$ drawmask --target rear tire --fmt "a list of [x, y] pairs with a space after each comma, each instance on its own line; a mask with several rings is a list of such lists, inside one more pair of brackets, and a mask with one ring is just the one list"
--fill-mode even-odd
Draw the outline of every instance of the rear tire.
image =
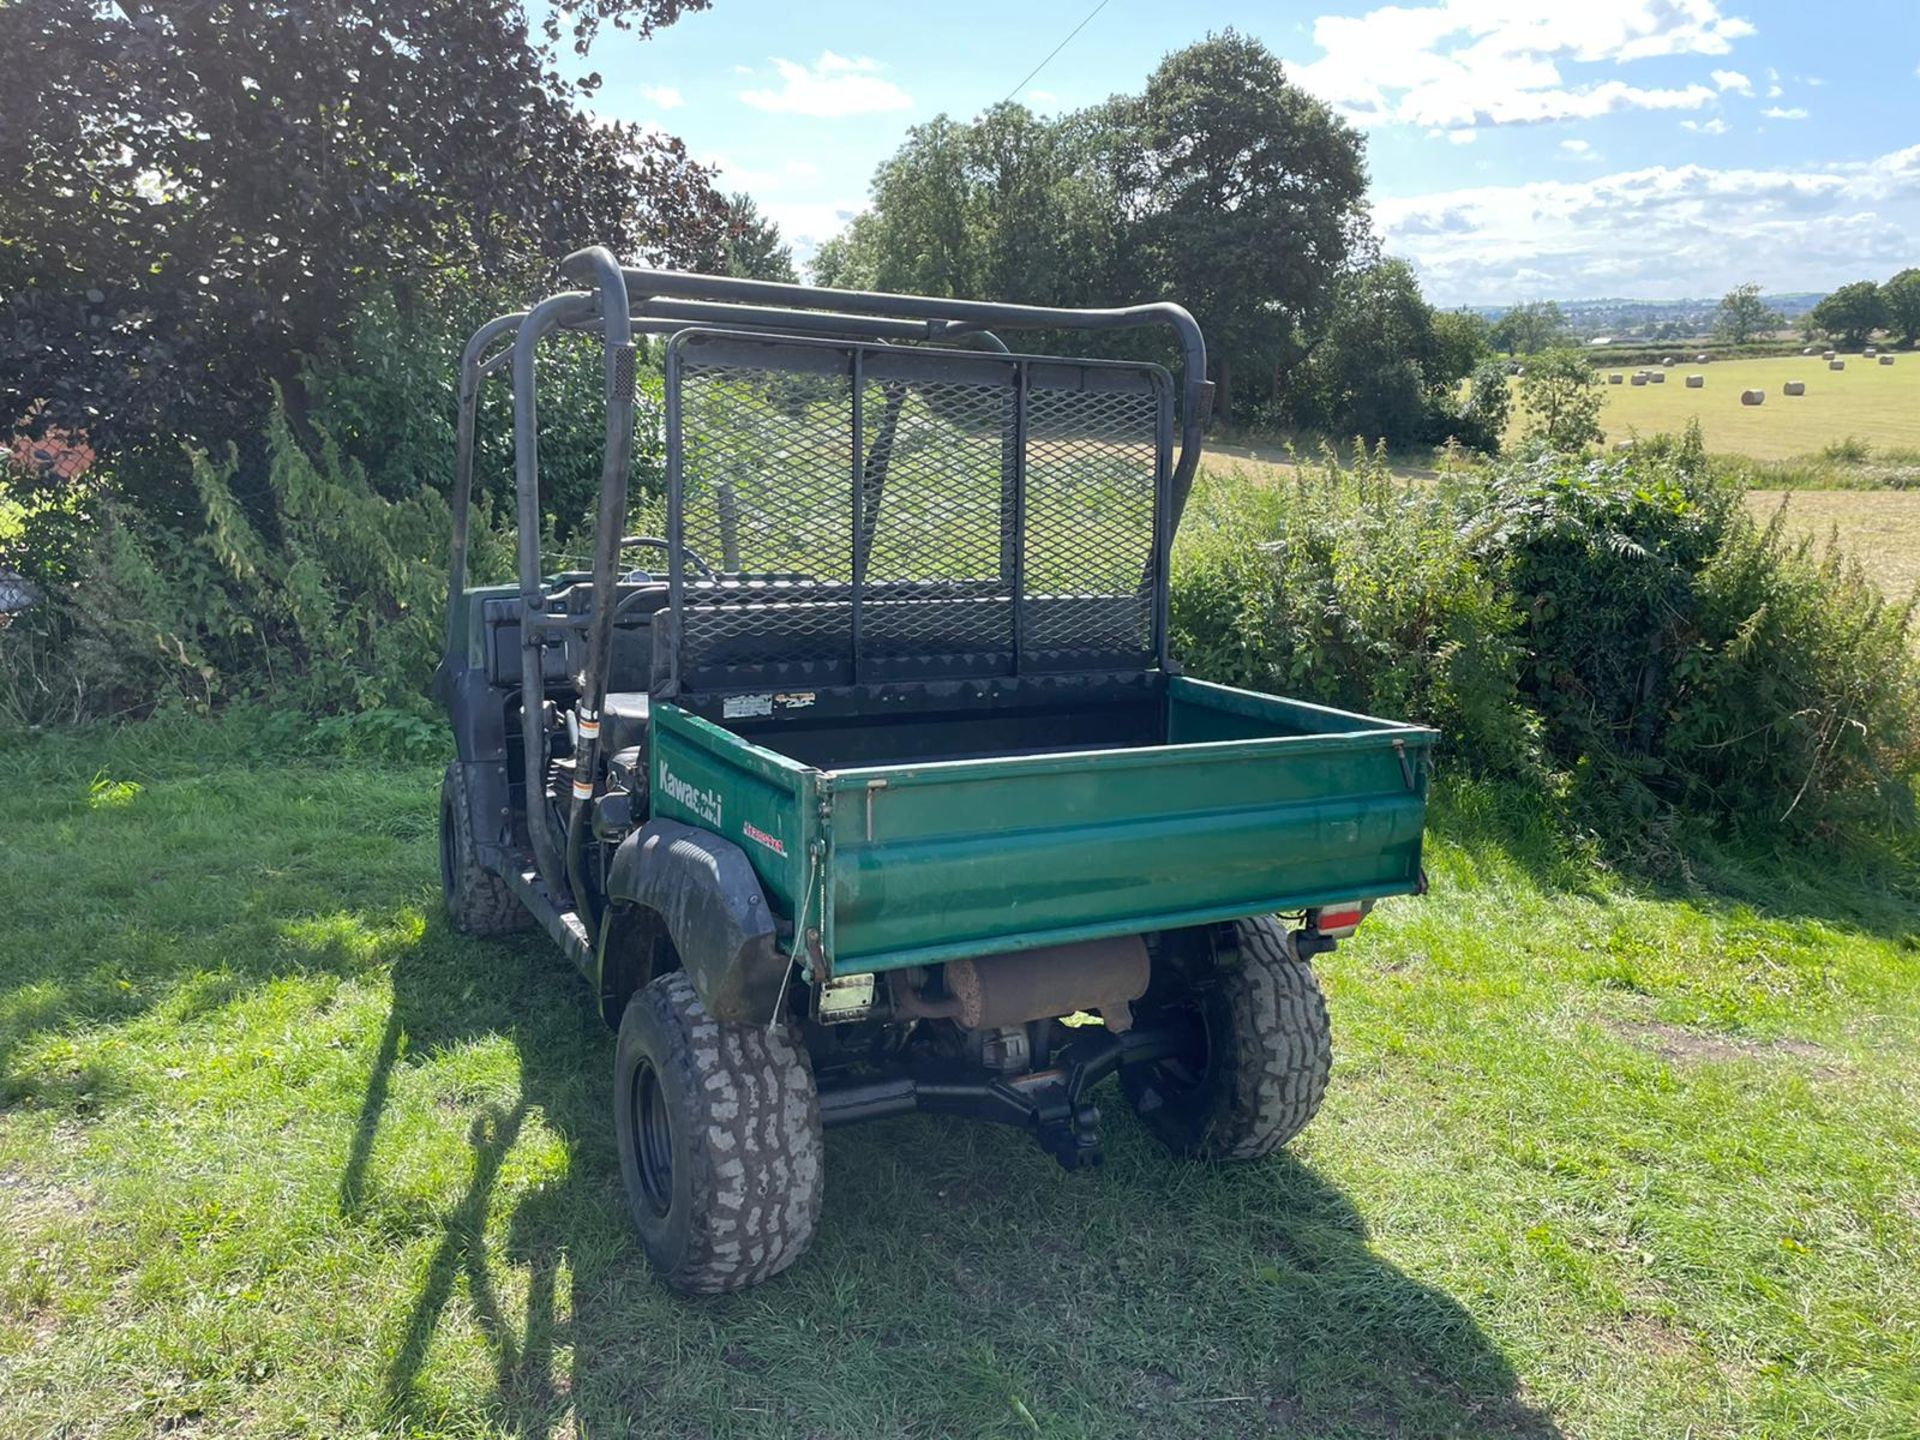
[[477, 859], [465, 773], [458, 761], [448, 765], [442, 786], [439, 838], [443, 898], [452, 927], [460, 933], [477, 936], [495, 935], [527, 928], [532, 918], [501, 877], [483, 867]]
[[657, 977], [630, 999], [621, 1021], [615, 1057], [614, 1109], [621, 1166], [632, 1218], [649, 1259], [666, 1283], [685, 1294], [710, 1294], [740, 1289], [768, 1279], [801, 1258], [813, 1236], [823, 1189], [822, 1125], [810, 1059], [789, 1028], [722, 1022], [707, 1015], [684, 971]]
[[1176, 1155], [1213, 1160], [1254, 1160], [1272, 1153], [1301, 1131], [1316, 1114], [1325, 1094], [1332, 1059], [1330, 1023], [1324, 999], [1310, 966], [1298, 959], [1289, 937], [1275, 917], [1263, 916], [1234, 922], [1237, 961], [1223, 966], [1204, 986], [1172, 1003], [1198, 1011], [1206, 1038], [1205, 1057], [1197, 1066], [1171, 1061], [1127, 1067], [1120, 1074], [1126, 1095], [1145, 1126]]

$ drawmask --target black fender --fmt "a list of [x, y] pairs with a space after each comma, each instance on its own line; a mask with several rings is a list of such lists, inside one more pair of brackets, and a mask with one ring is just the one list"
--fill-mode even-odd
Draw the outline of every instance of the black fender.
[[651, 978], [650, 972], [624, 977], [618, 967], [652, 972], [655, 963], [621, 967], [614, 963], [635, 948], [614, 932], [622, 925], [659, 925], [708, 1013], [718, 1020], [767, 1023], [773, 1019], [788, 960], [778, 947], [775, 916], [743, 850], [719, 836], [676, 821], [653, 818], [620, 843], [612, 860], [607, 880], [608, 918], [601, 935], [598, 984], [604, 1008], [617, 1017], [631, 989]]
[[463, 655], [444, 659], [435, 676], [435, 690], [446, 706], [455, 741], [457, 762], [463, 770], [477, 859], [486, 869], [504, 875], [513, 867], [514, 832], [506, 744], [504, 696], [489, 684], [485, 673], [467, 665]]

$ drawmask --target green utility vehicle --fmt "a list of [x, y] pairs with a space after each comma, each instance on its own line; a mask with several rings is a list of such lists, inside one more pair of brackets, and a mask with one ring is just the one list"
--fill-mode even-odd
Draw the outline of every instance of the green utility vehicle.
[[[1200, 331], [1177, 305], [1067, 311], [626, 269], [595, 248], [562, 265], [578, 288], [483, 326], [463, 357], [448, 641], [439, 683], [458, 742], [442, 798], [441, 857], [447, 908], [457, 929], [487, 935], [538, 921], [579, 963], [617, 1040], [613, 1098], [627, 1198], [648, 1256], [670, 1285], [699, 1293], [765, 1280], [801, 1256], [821, 1214], [824, 1127], [921, 1109], [1022, 1126], [1069, 1169], [1100, 1160], [1096, 1085], [1112, 1075], [1145, 1126], [1177, 1154], [1224, 1160], [1262, 1157], [1300, 1131], [1321, 1103], [1331, 1057], [1326, 1009], [1309, 966], [1385, 895], [1418, 892], [1431, 731], [1182, 677], [1168, 652], [1168, 558], [1197, 462], [1209, 393]], [[541, 565], [535, 369], [539, 340], [559, 329], [596, 332], [606, 343], [607, 443], [591, 570], [551, 574]], [[484, 378], [505, 371], [513, 380], [519, 549], [516, 585], [468, 586], [466, 558], [476, 399]], [[1105, 332], [1139, 327], [1169, 330], [1181, 366], [1012, 353], [995, 331]], [[664, 495], [630, 496], [636, 345], [664, 336]], [[645, 499], [659, 533], [629, 534], [630, 501]]]

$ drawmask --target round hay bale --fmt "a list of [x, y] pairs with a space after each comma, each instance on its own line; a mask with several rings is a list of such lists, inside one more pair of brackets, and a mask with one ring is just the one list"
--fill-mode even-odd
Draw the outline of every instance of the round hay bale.
[[1667, 378], [1665, 371], [1654, 371], [1649, 376], [1649, 381], [1654, 384], [1664, 384]]
[[1700, 364], [1704, 364], [1709, 363], [1710, 358], [1707, 353], [1698, 353], [1695, 358], [1695, 363]]
[[1647, 372], [1637, 372], [1631, 377], [1630, 384], [1635, 387], [1645, 386], [1649, 380], [1649, 376]]
[[1634, 441], [1629, 439], [1616, 442], [1613, 448], [1619, 452], [1631, 451], [1634, 447]]
[[1866, 346], [1863, 352], [1864, 358], [1872, 358], [1876, 356], [1877, 352], [1876, 347], [1870, 346]]
[[1895, 362], [1895, 357], [1891, 354], [1882, 354], [1878, 356], [1878, 364], [1882, 366], [1892, 366]]
[[1783, 386], [1783, 393], [1788, 396], [1803, 396], [1806, 391], [1805, 381], [1789, 380]]
[[1765, 399], [1765, 392], [1757, 389], [1748, 389], [1741, 392], [1740, 403], [1744, 406], [1758, 406], [1763, 404]]
[[1704, 384], [1704, 376], [1699, 374], [1689, 374], [1685, 381], [1686, 387], [1696, 389], [1703, 388]]
[[1624, 383], [1624, 375], [1620, 372], [1611, 372], [1608, 376], [1608, 384], [1617, 385]]
[[1830, 349], [1823, 352], [1822, 357], [1825, 360], [1831, 362], [1836, 358], [1838, 352]]
[[1828, 362], [1828, 367], [1830, 371], [1843, 371], [1847, 363], [1842, 359], [1833, 359]]
[[1664, 367], [1671, 367], [1676, 363], [1674, 357], [1669, 356], [1662, 359], [1661, 364]]
[[1811, 346], [1806, 346], [1801, 352], [1803, 356], [1810, 356], [1815, 353], [1815, 347]]

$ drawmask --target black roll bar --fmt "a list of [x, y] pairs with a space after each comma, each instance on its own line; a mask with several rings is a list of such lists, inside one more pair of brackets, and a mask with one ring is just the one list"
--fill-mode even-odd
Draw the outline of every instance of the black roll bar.
[[[561, 276], [580, 287], [483, 324], [466, 345], [460, 364], [446, 649], [449, 664], [459, 655], [467, 578], [477, 399], [483, 379], [510, 367], [513, 382], [518, 580], [521, 603], [522, 748], [529, 836], [540, 883], [559, 902], [585, 912], [587, 891], [580, 872], [586, 806], [591, 799], [612, 634], [633, 435], [636, 333], [671, 334], [693, 325], [863, 340], [950, 343], [974, 341], [1002, 354], [1009, 353], [996, 328], [1095, 331], [1164, 326], [1172, 330], [1183, 352], [1179, 450], [1164, 500], [1161, 548], [1167, 550], [1190, 492], [1212, 397], [1202, 333], [1188, 310], [1167, 301], [1104, 310], [1036, 306], [849, 290], [622, 266], [608, 249], [597, 246], [576, 251], [560, 263]], [[593, 556], [593, 597], [579, 711], [582, 744], [575, 758], [568, 845], [562, 854], [545, 805], [544, 660], [546, 632], [571, 625], [547, 613], [539, 549], [538, 435], [534, 380], [537, 345], [546, 335], [562, 329], [605, 334], [606, 444]], [[510, 334], [512, 346], [494, 348]]]

